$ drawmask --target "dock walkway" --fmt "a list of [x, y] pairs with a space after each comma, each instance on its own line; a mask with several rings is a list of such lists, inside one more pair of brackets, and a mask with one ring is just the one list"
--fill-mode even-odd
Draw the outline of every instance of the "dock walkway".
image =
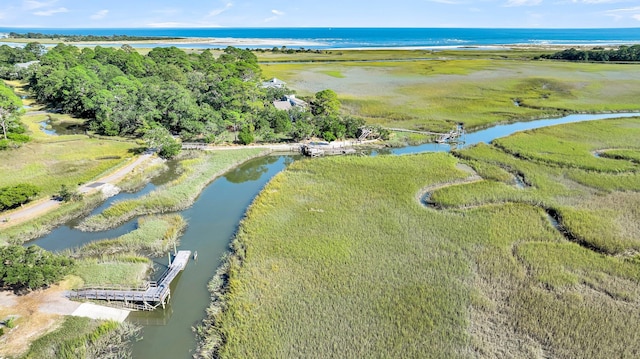
[[167, 270], [161, 277], [159, 281], [151, 281], [139, 288], [118, 288], [114, 287], [104, 288], [85, 288], [69, 292], [67, 296], [71, 299], [88, 300], [99, 300], [123, 302], [124, 306], [129, 308], [141, 310], [153, 310], [160, 306], [164, 308], [166, 303], [170, 298], [170, 284], [175, 278], [185, 267], [191, 255], [191, 251], [186, 250], [182, 250], [177, 252]]

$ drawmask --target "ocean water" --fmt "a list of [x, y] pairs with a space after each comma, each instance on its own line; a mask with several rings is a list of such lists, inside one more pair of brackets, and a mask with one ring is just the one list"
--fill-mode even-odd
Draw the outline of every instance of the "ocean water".
[[[401, 48], [482, 47], [496, 45], [528, 44], [573, 45], [633, 44], [640, 43], [640, 28], [576, 29], [513, 29], [465, 28], [130, 28], [58, 29], [0, 28], [0, 34], [13, 31], [21, 33], [34, 32], [53, 34], [158, 36], [169, 37], [180, 37], [203, 40], [184, 44], [175, 44], [179, 47], [222, 47], [236, 42], [238, 47], [263, 48], [286, 46], [290, 48], [329, 49], [364, 48]], [[210, 38], [218, 39], [213, 41], [205, 40]]]

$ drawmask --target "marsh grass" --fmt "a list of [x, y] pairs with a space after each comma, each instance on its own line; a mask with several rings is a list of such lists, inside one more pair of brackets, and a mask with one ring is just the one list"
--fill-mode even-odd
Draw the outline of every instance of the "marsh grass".
[[135, 230], [117, 238], [95, 241], [73, 250], [66, 251], [67, 256], [78, 259], [78, 265], [75, 272], [83, 281], [85, 286], [100, 286], [119, 285], [135, 287], [143, 284], [153, 267], [153, 262], [147, 257], [159, 257], [168, 252], [176, 245], [187, 224], [182, 216], [175, 214], [143, 217], [138, 219], [138, 225]]
[[88, 196], [84, 196], [81, 201], [74, 201], [65, 203], [55, 209], [40, 215], [33, 219], [26, 222], [3, 229], [0, 233], [0, 243], [22, 243], [42, 236], [48, 233], [57, 226], [70, 220], [87, 214], [101, 203], [104, 199], [101, 193], [96, 193]]
[[[369, 357], [470, 357], [634, 357], [640, 353], [639, 326], [640, 274], [635, 257], [611, 256], [567, 240], [552, 224], [544, 208], [555, 205], [563, 216], [573, 212], [584, 223], [562, 222], [573, 234], [592, 231], [588, 225], [606, 224], [608, 229], [624, 223], [640, 223], [639, 200], [635, 195], [586, 187], [566, 177], [570, 173], [582, 172], [587, 156], [577, 156], [571, 168], [519, 158], [493, 145], [480, 145], [456, 152], [456, 156], [497, 179], [508, 179], [502, 169], [522, 174], [533, 187], [519, 190], [503, 182], [485, 181], [456, 186], [453, 191], [439, 190], [444, 202], [478, 204], [471, 209], [437, 210], [423, 208], [414, 198], [421, 188], [454, 181], [469, 176], [456, 168], [456, 158], [447, 154], [362, 158], [334, 158], [296, 162], [274, 178], [252, 204], [233, 243], [233, 253], [220, 275], [211, 282], [213, 305], [198, 332], [201, 337], [200, 357]], [[635, 119], [598, 122], [605, 141], [612, 146], [617, 125], [633, 126]], [[640, 238], [638, 226], [622, 226], [610, 238]], [[552, 128], [558, 139], [581, 132], [582, 126], [566, 125]], [[576, 140], [584, 150], [599, 146], [591, 132]], [[626, 143], [625, 148], [637, 145], [638, 136]], [[537, 131], [523, 144], [535, 142]], [[582, 216], [591, 210], [596, 216]], [[611, 211], [604, 217], [597, 211]], [[541, 131], [543, 139], [551, 134]]]
[[[368, 122], [390, 127], [447, 131], [457, 122], [464, 122], [467, 129], [482, 128], [498, 123], [557, 116], [570, 112], [606, 112], [640, 110], [638, 103], [640, 78], [632, 65], [572, 63], [516, 60], [520, 56], [517, 51], [509, 55], [466, 51], [448, 52], [426, 59], [431, 53], [412, 57], [410, 52], [379, 55], [366, 51], [359, 54], [333, 55], [338, 61], [341, 57], [362, 60], [370, 56], [369, 62], [348, 61], [329, 63], [322, 62], [266, 64], [261, 66], [266, 77], [277, 77], [284, 80], [302, 96], [309, 96], [329, 87], [338, 93], [345, 112], [366, 118]], [[393, 56], [393, 61], [385, 61], [385, 56]], [[398, 61], [404, 56], [409, 61]]]
[[178, 239], [183, 232], [187, 225], [186, 219], [176, 213], [171, 215], [156, 215], [138, 218], [137, 228], [133, 231], [114, 239], [107, 239], [92, 242], [83, 246], [72, 252], [71, 256], [79, 258], [109, 256], [119, 253], [134, 253], [154, 257], [158, 257], [167, 253], [173, 246], [178, 244]]
[[441, 50], [437, 51], [423, 50], [330, 50], [319, 53], [314, 52], [289, 54], [280, 52], [260, 52], [256, 54], [260, 62], [265, 63], [263, 66], [274, 63], [281, 62], [328, 62], [369, 61], [391, 61], [435, 59], [449, 58], [462, 59], [498, 59], [502, 60], [509, 59], [531, 59], [542, 54], [550, 54], [554, 51], [546, 51], [543, 49], [507, 49], [481, 50], [465, 49], [463, 50]]
[[118, 187], [123, 191], [128, 192], [135, 192], [143, 188], [153, 178], [165, 173], [169, 168], [164, 161], [158, 163], [155, 161], [150, 163], [149, 163], [143, 168], [127, 175], [118, 183]]
[[[560, 132], [556, 126], [532, 132], [520, 132], [506, 138], [496, 139], [493, 143], [501, 149], [520, 158], [539, 161], [564, 167], [575, 167], [590, 171], [605, 172], [623, 172], [636, 171], [640, 169], [638, 165], [629, 161], [624, 161], [629, 157], [617, 155], [616, 159], [597, 157], [593, 154], [598, 148], [606, 148], [640, 146], [637, 140], [640, 136], [640, 118], [600, 121], [586, 122], [564, 127]], [[628, 150], [622, 154], [632, 154], [637, 153], [637, 148], [635, 152]], [[637, 126], [628, 126], [631, 124], [637, 124]]]
[[189, 207], [207, 184], [226, 171], [248, 160], [259, 156], [265, 153], [263, 149], [240, 149], [236, 150], [221, 151], [213, 153], [202, 153], [196, 158], [191, 158], [180, 161], [183, 171], [177, 179], [139, 198], [119, 202], [115, 203], [101, 213], [86, 219], [77, 227], [87, 231], [102, 230], [114, 227], [132, 218], [142, 215], [177, 211]]
[[600, 154], [601, 157], [616, 159], [630, 160], [640, 164], [640, 149], [620, 149], [618, 150], [602, 151]]
[[74, 273], [81, 278], [85, 287], [108, 287], [113, 285], [135, 288], [142, 285], [146, 279], [152, 267], [152, 262], [148, 259], [144, 257], [137, 257], [129, 255], [120, 255], [109, 258], [95, 259], [84, 259], [78, 262]]
[[127, 358], [131, 355], [128, 343], [131, 338], [137, 336], [141, 328], [132, 323], [119, 323], [111, 321], [98, 321], [87, 318], [67, 316], [59, 329], [35, 340], [31, 345], [28, 352], [22, 358], [29, 359], [52, 358], [68, 359], [87, 358]]

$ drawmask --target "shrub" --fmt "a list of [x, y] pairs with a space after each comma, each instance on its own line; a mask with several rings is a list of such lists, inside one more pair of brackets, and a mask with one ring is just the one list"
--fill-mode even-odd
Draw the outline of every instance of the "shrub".
[[39, 193], [39, 189], [35, 186], [30, 184], [19, 184], [19, 185], [7, 187], [0, 188], [0, 211], [14, 208], [18, 206], [28, 202]]
[[254, 142], [254, 137], [253, 132], [250, 127], [246, 126], [239, 132], [238, 137], [238, 139], [241, 144], [246, 145], [251, 143]]
[[0, 287], [6, 287], [14, 289], [26, 289], [31, 290], [49, 285], [59, 280], [68, 273], [74, 264], [73, 260], [63, 256], [55, 255], [36, 246], [25, 247], [18, 245], [11, 245], [0, 248], [0, 261], [3, 265], [0, 269]]

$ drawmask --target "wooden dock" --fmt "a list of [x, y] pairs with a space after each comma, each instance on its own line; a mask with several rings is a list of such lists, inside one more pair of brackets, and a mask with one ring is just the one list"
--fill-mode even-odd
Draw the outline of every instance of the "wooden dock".
[[465, 134], [463, 124], [458, 124], [455, 130], [451, 130], [451, 131], [447, 133], [443, 133], [427, 131], [410, 130], [406, 129], [394, 128], [386, 128], [391, 131], [411, 133], [421, 134], [425, 135], [436, 136], [435, 141], [437, 143], [445, 143], [456, 142], [458, 138]]
[[319, 157], [327, 155], [342, 155], [355, 154], [358, 152], [352, 147], [334, 147], [327, 145], [316, 146], [312, 145], [303, 145], [301, 148], [301, 153], [306, 156], [311, 157]]
[[85, 288], [69, 292], [67, 296], [71, 299], [84, 300], [100, 300], [120, 302], [120, 305], [128, 308], [142, 310], [153, 310], [162, 305], [163, 309], [170, 298], [170, 284], [175, 278], [185, 267], [191, 256], [191, 251], [185, 250], [181, 250], [176, 253], [167, 270], [161, 277], [159, 281], [149, 281], [144, 286], [137, 288], [109, 287], [93, 288]]

